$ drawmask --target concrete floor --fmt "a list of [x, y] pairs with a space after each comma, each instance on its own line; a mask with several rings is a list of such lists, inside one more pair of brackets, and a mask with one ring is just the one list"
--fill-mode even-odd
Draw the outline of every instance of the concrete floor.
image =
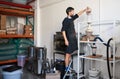
[[[52, 73], [46, 74], [46, 78], [44, 77], [38, 76], [26, 70], [25, 71], [24, 69], [23, 74], [21, 79], [60, 79], [60, 73]], [[2, 71], [0, 74], [0, 79], [4, 79], [2, 77]]]
[[[45, 77], [44, 76], [39, 76], [34, 74], [34, 73], [30, 72], [27, 70], [26, 67], [23, 70], [22, 78], [21, 79], [60, 79], [60, 73], [58, 72], [57, 73], [47, 73]], [[0, 79], [4, 79], [2, 78], [2, 68], [4, 68], [4, 67], [9, 67], [9, 65], [8, 66], [3, 66], [3, 67], [2, 66], [0, 66]], [[46, 78], [45, 78], [46, 77]]]
[[23, 79], [45, 79], [32, 73], [25, 70], [23, 73], [22, 78]]
[[[22, 79], [45, 79], [41, 77], [40, 76], [36, 76], [36, 75], [29, 72], [25, 70], [24, 71], [22, 77]], [[0, 75], [0, 79], [3, 79], [2, 76], [1, 72]]]

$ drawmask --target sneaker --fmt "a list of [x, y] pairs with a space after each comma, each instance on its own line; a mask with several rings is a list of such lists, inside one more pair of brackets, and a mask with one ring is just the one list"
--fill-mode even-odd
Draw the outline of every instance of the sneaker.
[[65, 69], [66, 72], [70, 71], [70, 69], [71, 68], [67, 67]]

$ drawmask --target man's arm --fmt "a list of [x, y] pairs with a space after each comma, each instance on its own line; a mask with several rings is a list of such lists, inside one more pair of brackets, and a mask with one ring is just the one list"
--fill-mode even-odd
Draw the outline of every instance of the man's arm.
[[91, 8], [87, 7], [87, 8], [80, 11], [79, 11], [77, 15], [79, 16], [83, 14], [85, 11], [87, 15], [88, 14], [91, 13]]
[[86, 13], [86, 9], [84, 9], [80, 11], [76, 14], [79, 16], [83, 14], [85, 11]]
[[77, 18], [85, 12], [86, 12], [87, 9], [83, 9], [85, 10], [82, 10], [72, 17], [73, 20], [77, 19]]
[[66, 46], [70, 45], [69, 44], [68, 40], [66, 36], [66, 32], [64, 31], [62, 31], [62, 33], [65, 43]]

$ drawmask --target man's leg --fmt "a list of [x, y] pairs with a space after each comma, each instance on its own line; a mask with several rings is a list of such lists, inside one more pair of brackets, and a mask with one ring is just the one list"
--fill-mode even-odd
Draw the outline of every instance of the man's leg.
[[65, 60], [65, 65], [66, 69], [64, 70], [68, 70], [68, 66], [70, 61], [71, 55], [71, 54], [66, 53]]

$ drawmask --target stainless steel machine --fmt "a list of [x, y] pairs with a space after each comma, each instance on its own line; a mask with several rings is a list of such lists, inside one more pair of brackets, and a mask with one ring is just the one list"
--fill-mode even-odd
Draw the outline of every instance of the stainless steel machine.
[[36, 59], [34, 61], [35, 65], [34, 63], [34, 70], [35, 74], [39, 74], [37, 75], [44, 74], [45, 73], [46, 61], [46, 50], [47, 52], [46, 48], [42, 47], [38, 47], [37, 49], [36, 47]]
[[40, 75], [45, 74], [46, 69], [47, 67], [46, 63], [48, 63], [48, 64], [50, 63], [46, 62], [48, 60], [46, 59], [47, 49], [44, 47], [38, 47], [32, 46], [28, 48], [28, 60], [27, 69], [32, 72], [33, 72], [37, 75]]

